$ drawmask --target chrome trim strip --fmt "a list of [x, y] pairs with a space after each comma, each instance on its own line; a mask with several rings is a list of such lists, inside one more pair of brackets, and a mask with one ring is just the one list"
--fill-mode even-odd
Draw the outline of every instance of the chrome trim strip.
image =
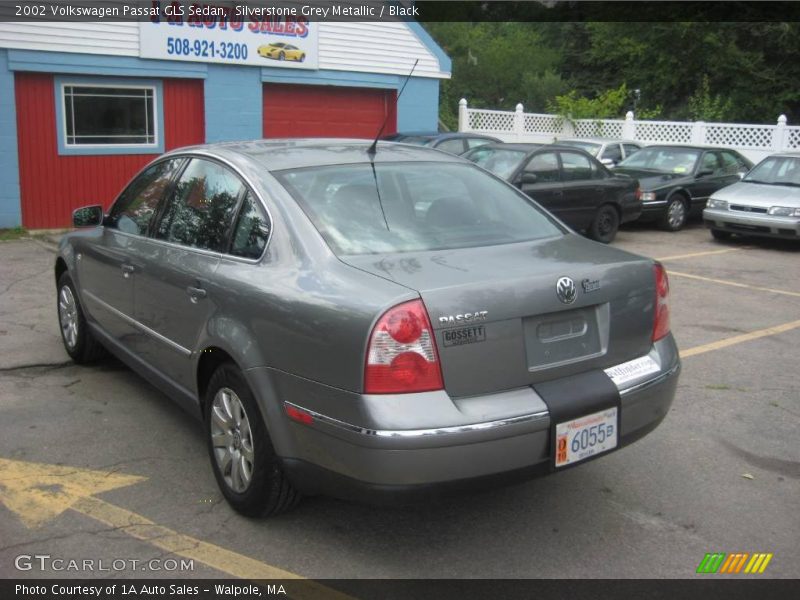
[[651, 379], [639, 383], [627, 388], [619, 390], [620, 397], [622, 397], [662, 383], [676, 373], [680, 368], [680, 363], [678, 362], [668, 371], [662, 372]]
[[317, 421], [358, 434], [383, 438], [419, 438], [432, 436], [461, 434], [492, 429], [520, 423], [540, 421], [549, 417], [549, 411], [544, 411], [486, 422], [455, 426], [425, 429], [409, 430], [374, 430], [350, 424], [302, 407], [284, 400], [284, 404], [311, 415]]
[[168, 346], [172, 349], [187, 357], [191, 357], [192, 351], [180, 345], [136, 320], [124, 313], [113, 307], [89, 291], [83, 289], [82, 294], [86, 296], [107, 310], [136, 328]]

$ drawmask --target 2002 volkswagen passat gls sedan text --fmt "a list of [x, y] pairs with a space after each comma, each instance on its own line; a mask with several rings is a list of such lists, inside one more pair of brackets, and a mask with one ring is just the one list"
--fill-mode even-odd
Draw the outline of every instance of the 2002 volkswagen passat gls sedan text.
[[177, 150], [162, 156], [135, 177], [104, 216], [99, 206], [77, 210], [74, 224], [93, 227], [64, 236], [55, 267], [60, 325], [67, 352], [78, 362], [90, 361], [107, 349], [204, 420], [211, 464], [223, 494], [235, 509], [247, 515], [274, 514], [293, 505], [301, 493], [322, 493], [361, 498], [424, 498], [479, 482], [484, 485], [564, 469], [630, 443], [653, 429], [666, 414], [674, 396], [680, 365], [669, 323], [667, 275], [659, 263], [584, 239], [568, 229], [519, 191], [470, 162], [435, 150], [381, 142], [374, 153], [365, 141], [281, 140], [221, 144]]

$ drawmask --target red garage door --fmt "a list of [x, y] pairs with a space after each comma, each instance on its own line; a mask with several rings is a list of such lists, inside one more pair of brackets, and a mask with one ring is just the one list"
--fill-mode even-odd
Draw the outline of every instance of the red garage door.
[[374, 89], [304, 85], [264, 84], [263, 97], [263, 137], [268, 138], [299, 137], [339, 137], [374, 138], [385, 118], [389, 117], [383, 134], [396, 133], [396, 91]]

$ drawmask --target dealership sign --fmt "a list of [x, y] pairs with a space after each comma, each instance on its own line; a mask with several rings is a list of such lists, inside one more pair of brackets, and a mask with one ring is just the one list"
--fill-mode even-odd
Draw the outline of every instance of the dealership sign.
[[174, 1], [153, 3], [159, 7], [158, 15], [145, 22], [140, 22], [140, 58], [248, 65], [314, 69], [318, 68], [318, 22], [310, 22], [297, 8], [252, 10], [245, 5], [230, 6]]

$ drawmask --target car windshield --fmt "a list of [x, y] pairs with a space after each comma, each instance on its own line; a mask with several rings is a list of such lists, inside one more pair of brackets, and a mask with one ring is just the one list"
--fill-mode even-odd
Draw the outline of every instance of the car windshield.
[[643, 169], [667, 173], [692, 173], [702, 151], [694, 149], [675, 147], [651, 147], [642, 149], [620, 163], [617, 168]]
[[508, 179], [519, 165], [526, 155], [526, 151], [513, 149], [480, 147], [468, 153], [465, 157], [473, 162], [503, 178]]
[[572, 147], [576, 147], [585, 151], [589, 153], [594, 156], [596, 156], [601, 148], [601, 144], [592, 142], [575, 140], [567, 140], [558, 142], [559, 145], [563, 145]]
[[800, 186], [800, 157], [768, 157], [751, 170], [743, 180], [749, 182], [775, 185]]
[[452, 249], [514, 243], [556, 236], [561, 233], [560, 228], [525, 196], [470, 164], [438, 162], [375, 163], [375, 176], [370, 164], [328, 166], [288, 170], [274, 173], [301, 206], [333, 251], [340, 255], [351, 255]]

